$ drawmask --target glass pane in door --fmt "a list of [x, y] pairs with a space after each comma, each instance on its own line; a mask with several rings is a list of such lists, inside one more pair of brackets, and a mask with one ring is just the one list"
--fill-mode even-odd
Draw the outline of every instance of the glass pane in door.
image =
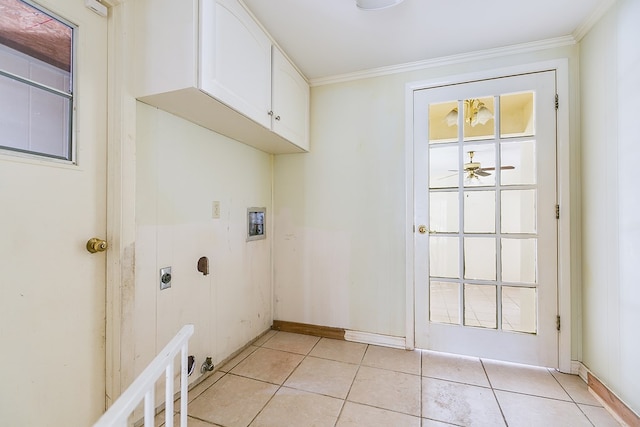
[[503, 238], [501, 241], [501, 253], [502, 259], [501, 266], [502, 268], [501, 273], [502, 281], [512, 283], [536, 283], [536, 269], [537, 239], [533, 238], [523, 239], [511, 238]]
[[458, 173], [458, 150], [457, 146], [435, 146], [429, 148], [429, 188], [448, 188], [457, 187], [459, 182]]
[[429, 104], [429, 144], [435, 144], [456, 141], [458, 137], [458, 101], [450, 101], [449, 102]]
[[459, 198], [458, 192], [448, 191], [437, 192], [433, 191], [430, 195], [429, 206], [429, 228], [432, 232], [443, 233], [454, 233], [458, 232], [459, 226]]
[[495, 142], [490, 143], [476, 144], [464, 146], [463, 171], [464, 187], [490, 187], [496, 184], [495, 168], [496, 164], [496, 153]]
[[430, 321], [439, 323], [460, 324], [460, 308], [459, 287], [458, 283], [431, 281], [429, 289], [430, 298]]
[[534, 135], [535, 130], [534, 113], [534, 92], [516, 93], [504, 94], [500, 96], [500, 137], [503, 138], [529, 136]]
[[467, 99], [463, 101], [464, 115], [464, 141], [489, 139], [493, 139], [495, 134], [494, 128], [495, 124], [494, 115], [494, 97], [483, 97], [481, 98]]
[[495, 238], [479, 237], [472, 237], [468, 238], [464, 238], [464, 279], [489, 280], [496, 280], [496, 242]]
[[536, 288], [502, 286], [502, 330], [528, 333], [536, 333], [537, 329], [537, 313], [536, 300], [537, 302]]
[[495, 233], [495, 191], [468, 191], [464, 193], [464, 233]]
[[444, 278], [459, 278], [459, 265], [458, 261], [459, 241], [458, 237], [431, 236], [429, 248], [430, 253], [429, 257], [430, 263], [430, 276]]
[[496, 286], [492, 285], [484, 285], [464, 284], [464, 326], [472, 326], [496, 329], [497, 325], [496, 292]]
[[501, 160], [501, 184], [504, 186], [519, 185], [532, 185], [536, 184], [536, 144], [534, 139], [529, 141], [515, 141], [503, 142], [500, 144]]
[[505, 190], [501, 192], [501, 229], [502, 233], [536, 233], [536, 198], [537, 194], [535, 189], [524, 189], [522, 190]]

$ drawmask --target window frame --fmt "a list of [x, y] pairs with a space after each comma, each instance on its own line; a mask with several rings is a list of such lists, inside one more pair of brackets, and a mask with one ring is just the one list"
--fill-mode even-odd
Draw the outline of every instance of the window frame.
[[[51, 10], [29, 0], [15, 0], [28, 6], [66, 26], [71, 30], [71, 41], [69, 75], [69, 92], [55, 88], [28, 78], [10, 72], [0, 68], [0, 76], [25, 85], [31, 88], [35, 88], [68, 100], [68, 109], [66, 123], [67, 137], [65, 143], [65, 155], [50, 154], [32, 150], [7, 146], [0, 144], [0, 154], [71, 165], [77, 165], [76, 121], [77, 105], [77, 85], [75, 76], [77, 71], [77, 44], [78, 26]], [[27, 53], [21, 52], [10, 46], [2, 45], [10, 49], [16, 51], [28, 58], [55, 67], [43, 60]]]

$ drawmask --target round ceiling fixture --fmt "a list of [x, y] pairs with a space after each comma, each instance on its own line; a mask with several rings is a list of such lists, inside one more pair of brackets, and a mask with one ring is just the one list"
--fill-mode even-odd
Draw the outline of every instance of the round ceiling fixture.
[[404, 0], [356, 0], [356, 4], [359, 9], [366, 10], [378, 10], [388, 8], [396, 5], [402, 2]]

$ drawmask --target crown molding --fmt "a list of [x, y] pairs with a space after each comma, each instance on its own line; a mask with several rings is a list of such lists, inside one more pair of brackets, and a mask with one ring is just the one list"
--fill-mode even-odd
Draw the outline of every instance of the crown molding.
[[572, 35], [577, 42], [581, 41], [582, 39], [605, 14], [616, 2], [618, 0], [603, 0], [585, 21], [579, 26], [575, 29]]
[[309, 82], [312, 87], [363, 79], [426, 69], [499, 57], [537, 51], [577, 44], [576, 39], [571, 35], [561, 37], [526, 43], [462, 54], [449, 56], [414, 62], [372, 69], [332, 76], [310, 79]]

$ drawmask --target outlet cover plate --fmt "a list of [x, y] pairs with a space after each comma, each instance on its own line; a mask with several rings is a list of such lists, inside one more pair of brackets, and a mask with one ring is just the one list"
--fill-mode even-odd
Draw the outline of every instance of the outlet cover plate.
[[160, 268], [160, 290], [162, 290], [167, 289], [171, 287], [172, 278], [171, 275], [171, 267]]

